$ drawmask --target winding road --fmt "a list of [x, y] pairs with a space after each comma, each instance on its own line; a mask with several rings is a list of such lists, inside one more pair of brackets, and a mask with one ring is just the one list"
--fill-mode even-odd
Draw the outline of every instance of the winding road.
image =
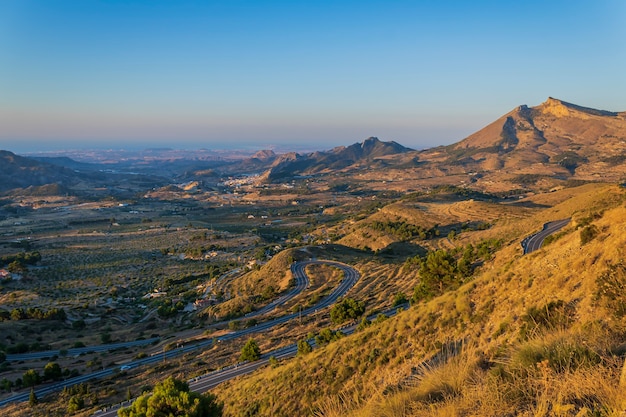
[[565, 226], [572, 220], [569, 218], [566, 219], [544, 223], [542, 231], [527, 237], [521, 242], [523, 249], [523, 253], [527, 254], [540, 249], [545, 239], [550, 235], [556, 232]]
[[[216, 338], [217, 342], [240, 338], [253, 333], [262, 332], [285, 323], [295, 318], [312, 314], [331, 305], [346, 293], [360, 278], [359, 272], [347, 265], [336, 261], [318, 260], [311, 260], [293, 263], [290, 268], [297, 284], [292, 290], [264, 308], [246, 317], [256, 316], [266, 313], [296, 296], [309, 286], [309, 280], [304, 268], [312, 264], [329, 265], [341, 269], [344, 273], [344, 277], [334, 291], [314, 306], [305, 309], [300, 312], [288, 314], [243, 330], [233, 332]], [[201, 342], [180, 347], [144, 358], [131, 361], [124, 364], [126, 370], [145, 365], [150, 365], [188, 353], [201, 351], [213, 345], [215, 339], [208, 339]], [[114, 375], [120, 372], [120, 367], [116, 366], [36, 388], [35, 394], [40, 398], [46, 395], [77, 384]], [[0, 407], [12, 402], [27, 401], [30, 394], [27, 390], [4, 399], [0, 400]], [[100, 413], [97, 415], [117, 415]], [[237, 373], [228, 379], [240, 375]]]
[[[220, 384], [236, 377], [248, 374], [268, 364], [271, 357], [277, 360], [293, 358], [297, 355], [297, 344], [293, 344], [262, 354], [258, 361], [240, 363], [191, 379], [188, 383], [191, 391], [199, 393], [204, 393]], [[130, 400], [98, 412], [93, 416], [104, 417], [115, 417], [119, 408], [128, 406], [135, 400]], [[395, 307], [379, 314], [383, 314], [389, 317], [395, 315], [398, 311], [408, 308], [408, 304]], [[349, 335], [355, 332], [358, 325], [355, 324], [339, 329], [345, 335]], [[313, 348], [317, 347], [314, 339], [309, 339], [308, 342]], [[376, 320], [378, 313], [367, 318], [371, 321]]]

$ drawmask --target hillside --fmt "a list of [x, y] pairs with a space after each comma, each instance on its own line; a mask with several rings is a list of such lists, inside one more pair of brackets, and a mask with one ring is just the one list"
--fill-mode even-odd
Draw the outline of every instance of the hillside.
[[[1, 333], [7, 335], [0, 352], [28, 351], [149, 338], [161, 338], [160, 343], [101, 354], [95, 351], [83, 357], [56, 357], [67, 373], [87, 376], [107, 367], [114, 373], [72, 390], [45, 396], [37, 406], [25, 410], [17, 403], [4, 409], [6, 415], [64, 415], [70, 394], [85, 399], [84, 416], [137, 394], [172, 375], [187, 381], [200, 377], [221, 378], [232, 369], [239, 375], [262, 362], [237, 365], [244, 340], [253, 336], [263, 353], [315, 339], [317, 348], [225, 383], [213, 390], [225, 404], [226, 415], [293, 416], [619, 416], [624, 409], [619, 383], [626, 352], [626, 267], [622, 261], [626, 234], [625, 114], [587, 108], [553, 99], [535, 107], [521, 106], [455, 145], [417, 151], [373, 138], [345, 147], [306, 154], [260, 151], [228, 160], [175, 157], [171, 150], [147, 152], [133, 160], [86, 165], [67, 158], [36, 160], [3, 152], [0, 178], [8, 188], [0, 200], [2, 267], [24, 272], [22, 279], [4, 279], [0, 292]], [[44, 369], [47, 360], [28, 359], [19, 364], [2, 363], [0, 399], [25, 393], [24, 372]], [[291, 262], [310, 259], [338, 261], [355, 268], [359, 274], [327, 264], [308, 264], [309, 286], [286, 301], [279, 296], [292, 288]], [[568, 219], [568, 225], [547, 239], [542, 249], [524, 256], [521, 242], [549, 222]], [[64, 322], [50, 323], [38, 309], [62, 307], [68, 314]], [[325, 307], [325, 296], [346, 283], [347, 299]], [[342, 338], [332, 330], [354, 323], [356, 333]], [[401, 305], [405, 309], [390, 319], [378, 314]], [[151, 367], [141, 360], [151, 358], [161, 352], [163, 363]], [[190, 343], [203, 343], [200, 350], [186, 350]], [[351, 310], [332, 316], [333, 307]], [[21, 265], [27, 256], [39, 263]]]
[[[146, 174], [133, 171], [119, 171], [109, 166], [78, 162], [69, 158], [32, 157], [23, 157], [8, 151], [0, 151], [0, 192], [14, 196], [24, 195], [31, 196], [63, 196], [67, 195], [90, 196], [108, 196], [112, 195], [125, 196], [132, 195], [136, 192], [164, 185], [166, 179], [162, 176], [168, 170], [169, 164], [165, 161], [154, 167], [155, 175], [148, 170]], [[183, 171], [189, 168], [189, 162], [175, 168], [172, 175], [179, 175], [179, 171]]]
[[[623, 289], [626, 285], [626, 266], [622, 262], [622, 249], [626, 244], [626, 213], [624, 189], [614, 186], [576, 188], [554, 198], [551, 206], [488, 231], [508, 242], [468, 282], [429, 300], [419, 302], [396, 316], [294, 360], [219, 387], [215, 392], [226, 402], [226, 415], [240, 415], [247, 412], [262, 416], [456, 416], [619, 415], [625, 404], [619, 384], [625, 350], [623, 335], [626, 323]], [[533, 230], [539, 230], [544, 221], [571, 215], [573, 221], [552, 243], [535, 253], [523, 257], [518, 240]], [[590, 241], [583, 237], [585, 227], [595, 231]], [[370, 266], [363, 263], [360, 267], [366, 281]], [[358, 288], [352, 296], [364, 297]]]
[[16, 188], [26, 188], [32, 186], [40, 186], [50, 184], [70, 185], [75, 184], [78, 180], [77, 176], [72, 170], [54, 165], [49, 163], [40, 162], [30, 158], [25, 158], [8, 151], [0, 151], [0, 192], [6, 191]]

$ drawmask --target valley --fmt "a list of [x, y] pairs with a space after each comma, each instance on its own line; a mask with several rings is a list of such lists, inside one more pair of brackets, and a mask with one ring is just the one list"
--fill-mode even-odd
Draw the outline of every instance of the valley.
[[[418, 151], [374, 138], [324, 152], [276, 154], [270, 151], [219, 158], [207, 154], [174, 156], [171, 150], [140, 155], [131, 161], [91, 155], [89, 161], [33, 159], [2, 152], [0, 212], [0, 333], [0, 398], [3, 415], [89, 415], [136, 397], [170, 376], [189, 382], [192, 389], [212, 391], [224, 405], [224, 415], [296, 416], [465, 415], [617, 415], [623, 409], [624, 313], [626, 274], [622, 261], [626, 225], [624, 147], [626, 124], [623, 113], [598, 111], [551, 99], [536, 107], [521, 106], [455, 145]], [[243, 358], [244, 345], [254, 339], [262, 362]], [[222, 372], [234, 376], [202, 385], [203, 378]], [[549, 224], [546, 232], [535, 239], [527, 239]], [[28, 404], [30, 389], [41, 394]]]

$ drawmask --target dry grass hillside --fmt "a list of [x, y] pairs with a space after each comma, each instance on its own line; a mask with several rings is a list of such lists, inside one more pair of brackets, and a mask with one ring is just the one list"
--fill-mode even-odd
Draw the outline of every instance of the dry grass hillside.
[[286, 291], [291, 284], [292, 276], [289, 265], [294, 261], [302, 257], [297, 250], [290, 250], [281, 251], [266, 263], [256, 269], [251, 270], [234, 279], [229, 280], [222, 285], [220, 290], [224, 292], [227, 300], [215, 306], [209, 308], [207, 312], [219, 318], [236, 317], [250, 311], [245, 308], [251, 308], [256, 305], [262, 305], [266, 303], [265, 298], [273, 298], [276, 294]]
[[[615, 186], [590, 186], [534, 198], [526, 205], [536, 207], [522, 216], [476, 233], [497, 236], [506, 243], [472, 278], [459, 287], [426, 301], [419, 302], [388, 320], [372, 324], [352, 335], [277, 366], [220, 386], [214, 391], [225, 403], [226, 415], [303, 416], [620, 416], [626, 409], [620, 378], [626, 350], [626, 264], [623, 259], [626, 245], [626, 209], [623, 189]], [[571, 216], [575, 220], [545, 247], [529, 255], [522, 255], [519, 238], [540, 229], [543, 222]], [[397, 285], [416, 285], [420, 277], [416, 272], [403, 276], [401, 267], [378, 263], [379, 271], [393, 272], [385, 277]], [[377, 271], [373, 264], [363, 264], [364, 280], [353, 294], [357, 296], [384, 282], [366, 271]]]

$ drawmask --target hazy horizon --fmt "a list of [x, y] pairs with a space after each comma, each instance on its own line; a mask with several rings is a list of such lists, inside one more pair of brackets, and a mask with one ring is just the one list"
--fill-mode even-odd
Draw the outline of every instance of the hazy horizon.
[[504, 3], [491, 1], [472, 3], [457, 1], [427, 2], [400, 2], [392, 1], [298, 2], [268, 1], [198, 2], [139, 1], [131, 2], [8, 0], [0, 5], [0, 148], [20, 153], [67, 149], [172, 147], [188, 149], [261, 148], [269, 146], [316, 149], [346, 146], [373, 136], [417, 149], [449, 144], [462, 139], [519, 105], [535, 106], [550, 96], [584, 106], [614, 111], [626, 111], [626, 49], [614, 44], [625, 37], [626, 3], [617, 0]]
[[152, 140], [148, 139], [140, 140], [116, 140], [112, 141], [104, 139], [100, 140], [83, 142], [58, 140], [51, 141], [25, 140], [2, 140], [0, 150], [6, 150], [18, 154], [31, 154], [51, 152], [74, 151], [87, 151], [92, 150], [96, 151], [115, 150], [137, 151], [155, 149], [190, 150], [197, 150], [202, 149], [220, 151], [232, 151], [239, 150], [246, 151], [273, 150], [279, 153], [295, 151], [299, 152], [326, 150], [340, 146], [346, 146], [362, 142], [370, 137], [376, 137], [380, 140], [387, 142], [394, 141], [408, 148], [418, 150], [453, 143], [462, 139], [466, 136], [434, 141], [431, 146], [420, 141], [404, 141], [372, 135], [362, 135], [351, 140], [345, 138], [333, 140], [328, 138], [321, 138], [317, 140], [252, 141], [241, 140], [231, 141], [226, 140], [220, 141], [208, 141]]

